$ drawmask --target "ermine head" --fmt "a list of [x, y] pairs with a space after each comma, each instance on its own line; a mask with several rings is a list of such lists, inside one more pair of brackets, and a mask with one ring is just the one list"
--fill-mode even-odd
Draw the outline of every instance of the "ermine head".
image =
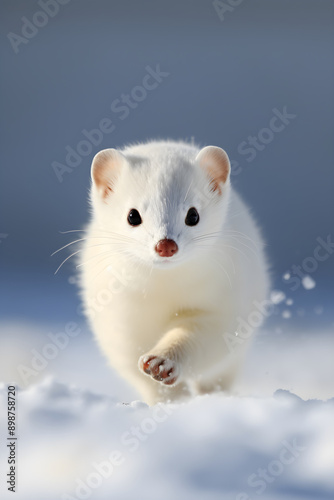
[[169, 143], [162, 145], [147, 146], [141, 150], [134, 148], [136, 156], [128, 149], [123, 153], [114, 149], [107, 149], [100, 152], [94, 157], [92, 165], [92, 203], [94, 216], [98, 229], [107, 232], [113, 240], [113, 251], [122, 253], [149, 266], [169, 268], [206, 251], [213, 245], [223, 227], [228, 207], [230, 164], [228, 157], [224, 150], [213, 146], [204, 147], [198, 154], [193, 147]]

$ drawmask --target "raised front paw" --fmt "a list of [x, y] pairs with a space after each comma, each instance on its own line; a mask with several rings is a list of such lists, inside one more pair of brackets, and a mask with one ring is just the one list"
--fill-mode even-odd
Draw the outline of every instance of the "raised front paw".
[[175, 384], [179, 376], [179, 368], [176, 362], [169, 359], [152, 355], [145, 355], [140, 357], [139, 362], [139, 368], [146, 374], [152, 377], [153, 379], [166, 385], [171, 385]]

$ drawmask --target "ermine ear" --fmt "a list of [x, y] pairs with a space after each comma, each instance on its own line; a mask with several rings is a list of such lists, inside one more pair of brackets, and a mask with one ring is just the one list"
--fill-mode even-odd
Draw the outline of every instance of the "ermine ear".
[[125, 157], [121, 153], [114, 149], [105, 149], [96, 154], [92, 161], [91, 174], [92, 180], [102, 198], [105, 199], [113, 190], [114, 184], [122, 164], [126, 161]]
[[230, 173], [230, 164], [228, 156], [226, 152], [222, 149], [218, 147], [212, 146], [207, 146], [202, 149], [197, 155], [196, 160], [199, 164], [202, 169], [206, 172], [211, 181], [211, 191], [217, 191], [220, 195], [222, 192], [221, 185], [226, 183], [228, 181]]

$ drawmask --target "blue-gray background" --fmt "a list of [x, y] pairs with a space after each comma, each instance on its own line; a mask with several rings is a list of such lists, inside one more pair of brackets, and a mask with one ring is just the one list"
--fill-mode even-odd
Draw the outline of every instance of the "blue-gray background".
[[[87, 218], [87, 193], [92, 156], [100, 149], [153, 138], [194, 139], [202, 145], [213, 144], [223, 147], [242, 168], [242, 173], [233, 177], [233, 183], [252, 207], [266, 237], [276, 287], [291, 292], [282, 281], [282, 274], [313, 254], [317, 237], [326, 238], [333, 230], [334, 196], [333, 148], [334, 102], [333, 97], [334, 65], [333, 48], [334, 36], [333, 25], [334, 3], [330, 0], [258, 0], [240, 2], [221, 20], [210, 1], [188, 0], [169, 1], [101, 0], [71, 0], [33, 37], [15, 53], [7, 36], [9, 32], [21, 34], [23, 15], [31, 20], [40, 7], [34, 0], [1, 0], [2, 111], [1, 116], [1, 144], [2, 148], [0, 225], [1, 299], [3, 317], [72, 319], [76, 303], [75, 290], [67, 282], [74, 269], [66, 265], [55, 278], [53, 273], [61, 261], [61, 256], [50, 258], [52, 252], [71, 240], [58, 232], [80, 228]], [[104, 117], [112, 119], [116, 127], [76, 168], [59, 182], [51, 165], [54, 160], [64, 164], [67, 145], [74, 148], [84, 138], [81, 131], [94, 129]], [[158, 65], [170, 75], [122, 121], [110, 108], [111, 102], [141, 84], [147, 64], [154, 68]], [[297, 117], [250, 162], [237, 151], [241, 142], [268, 126], [274, 108], [282, 110], [284, 106]], [[325, 303], [328, 311], [334, 298], [330, 290], [334, 275], [334, 256], [330, 256], [312, 275], [318, 285], [299, 299], [306, 310]]]

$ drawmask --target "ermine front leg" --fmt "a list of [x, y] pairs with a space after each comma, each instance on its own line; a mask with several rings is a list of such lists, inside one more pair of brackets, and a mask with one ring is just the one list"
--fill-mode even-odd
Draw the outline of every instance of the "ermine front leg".
[[186, 321], [180, 326], [171, 328], [151, 350], [140, 357], [138, 365], [141, 371], [155, 380], [165, 385], [172, 386], [189, 379], [199, 376], [217, 364], [222, 363], [228, 354], [221, 330], [213, 318], [208, 318], [205, 315], [199, 318]]
[[139, 368], [147, 375], [151, 376], [153, 379], [166, 385], [174, 385], [181, 381], [184, 370], [184, 366], [186, 358], [187, 346], [189, 342], [188, 338], [190, 334], [189, 330], [184, 327], [177, 327], [169, 330], [155, 346], [147, 353], [140, 357], [139, 362]]

